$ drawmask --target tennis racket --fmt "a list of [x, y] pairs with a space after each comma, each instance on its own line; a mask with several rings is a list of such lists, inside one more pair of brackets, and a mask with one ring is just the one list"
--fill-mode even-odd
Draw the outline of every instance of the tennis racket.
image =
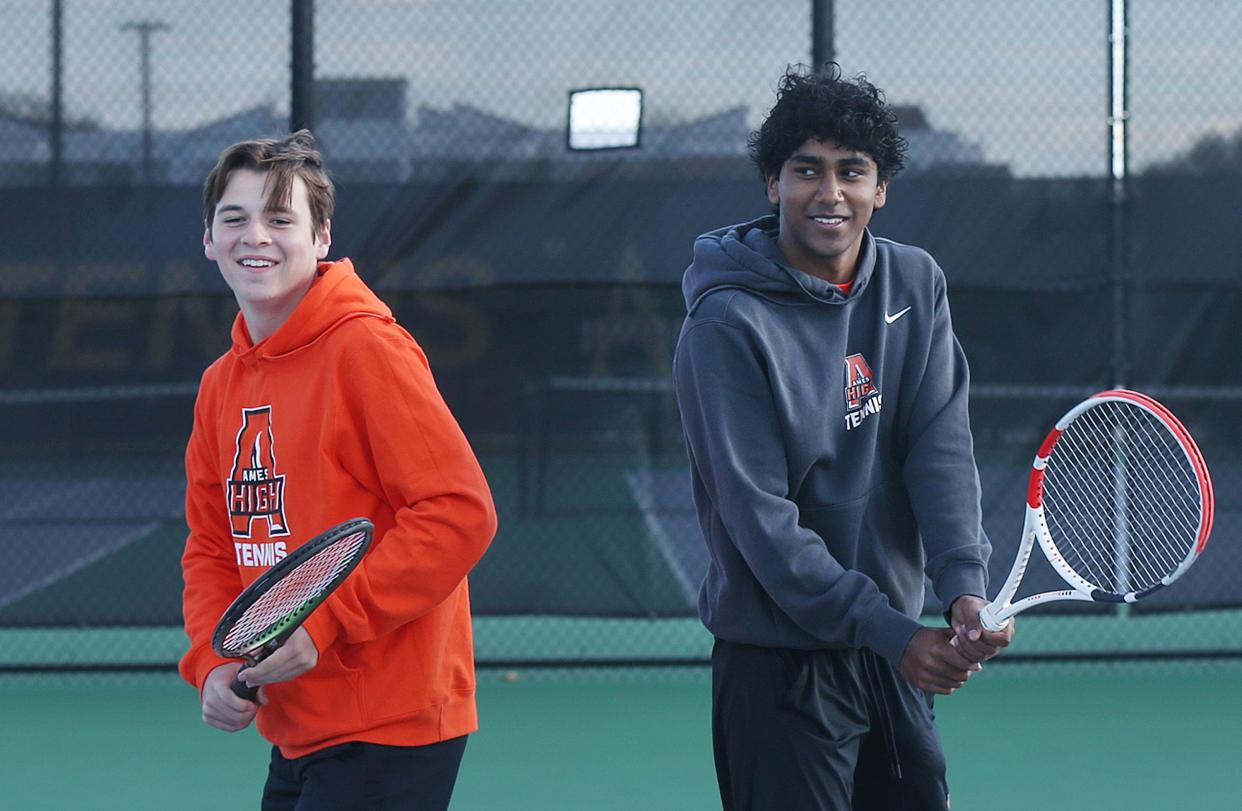
[[[302, 545], [272, 567], [242, 591], [222, 616], [213, 634], [212, 645], [218, 655], [228, 658], [241, 658], [249, 665], [255, 665], [277, 650], [316, 608], [323, 603], [359, 563], [371, 542], [373, 524], [365, 518], [355, 518], [333, 527]], [[258, 690], [235, 678], [231, 688], [237, 696], [254, 701]]]
[[[1048, 434], [1035, 456], [1029, 479], [1022, 541], [1013, 567], [995, 599], [980, 612], [981, 626], [990, 631], [1002, 631], [1014, 615], [1038, 605], [1066, 600], [1132, 604], [1169, 585], [1186, 572], [1204, 550], [1213, 525], [1214, 501], [1211, 479], [1203, 457], [1188, 431], [1168, 409], [1145, 394], [1118, 389], [1097, 393], [1068, 411]], [[1056, 572], [1071, 588], [1037, 594], [1013, 602], [1036, 542]]]

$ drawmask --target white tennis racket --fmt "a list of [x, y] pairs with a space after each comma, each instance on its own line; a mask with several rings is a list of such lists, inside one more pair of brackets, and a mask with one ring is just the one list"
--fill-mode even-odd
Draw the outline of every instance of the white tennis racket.
[[[1202, 455], [1188, 431], [1169, 410], [1149, 396], [1119, 388], [1095, 394], [1067, 412], [1045, 438], [1035, 457], [1030, 475], [1022, 541], [1010, 574], [993, 601], [980, 612], [981, 625], [989, 631], [1001, 631], [1014, 615], [1040, 604], [1065, 600], [1131, 604], [1152, 594], [1182, 576], [1205, 548], [1213, 523], [1214, 499], [1210, 476]], [[1036, 542], [1069, 589], [1041, 593], [1013, 602]]]

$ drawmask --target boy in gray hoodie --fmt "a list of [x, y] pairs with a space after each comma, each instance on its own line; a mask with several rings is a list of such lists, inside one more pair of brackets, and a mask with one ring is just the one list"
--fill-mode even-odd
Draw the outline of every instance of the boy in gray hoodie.
[[[776, 104], [749, 144], [776, 214], [701, 235], [682, 284], [688, 310], [673, 363], [677, 395], [690, 457], [694, 498], [711, 558], [700, 596], [700, 616], [713, 635], [713, 737], [719, 786], [725, 809], [947, 809], [944, 756], [933, 721], [932, 694], [950, 694], [1012, 638], [1012, 629], [990, 634], [979, 625], [990, 545], [981, 525], [980, 491], [969, 424], [967, 362], [952, 330], [944, 274], [927, 252], [873, 236], [866, 227], [904, 161], [905, 146], [881, 92], [863, 78], [843, 79], [837, 64], [814, 73], [792, 67], [781, 81]], [[953, 629], [921, 626], [924, 573], [930, 579]]]

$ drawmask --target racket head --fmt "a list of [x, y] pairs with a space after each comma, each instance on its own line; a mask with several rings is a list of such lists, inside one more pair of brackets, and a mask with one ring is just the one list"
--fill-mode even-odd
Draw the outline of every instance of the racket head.
[[1121, 388], [1097, 393], [1063, 415], [1046, 438], [1035, 459], [1028, 488], [1028, 507], [1039, 514], [1037, 537], [1049, 561], [1065, 581], [1094, 600], [1106, 602], [1135, 602], [1180, 578], [1206, 548], [1214, 517], [1214, 494], [1210, 474], [1198, 446], [1181, 422], [1163, 405], [1146, 395]]
[[265, 647], [273, 649], [286, 639], [344, 580], [359, 563], [371, 543], [374, 524], [366, 518], [355, 518], [332, 527], [299, 547], [272, 567], [242, 591], [223, 614], [212, 636], [212, 648], [222, 657], [256, 659], [256, 653]]

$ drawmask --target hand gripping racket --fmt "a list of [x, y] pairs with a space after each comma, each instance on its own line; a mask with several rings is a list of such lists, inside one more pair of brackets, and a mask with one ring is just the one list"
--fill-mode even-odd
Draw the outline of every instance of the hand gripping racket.
[[[995, 599], [980, 612], [981, 626], [990, 631], [1001, 631], [1015, 614], [1037, 605], [1062, 600], [1131, 604], [1152, 594], [1183, 575], [1205, 548], [1213, 523], [1214, 499], [1209, 471], [1191, 435], [1168, 409], [1148, 396], [1119, 388], [1095, 394], [1066, 413], [1045, 438], [1035, 457], [1029, 479], [1025, 520], [1020, 548], [1010, 573]], [[1036, 542], [1069, 589], [1036, 594], [1013, 602]]]
[[[218, 655], [228, 658], [241, 658], [249, 665], [254, 665], [276, 651], [315, 609], [322, 604], [359, 563], [371, 542], [373, 524], [365, 518], [356, 518], [335, 526], [300, 546], [244, 589], [224, 613], [212, 635], [212, 646]], [[259, 691], [235, 679], [231, 687], [238, 696], [253, 701]]]

